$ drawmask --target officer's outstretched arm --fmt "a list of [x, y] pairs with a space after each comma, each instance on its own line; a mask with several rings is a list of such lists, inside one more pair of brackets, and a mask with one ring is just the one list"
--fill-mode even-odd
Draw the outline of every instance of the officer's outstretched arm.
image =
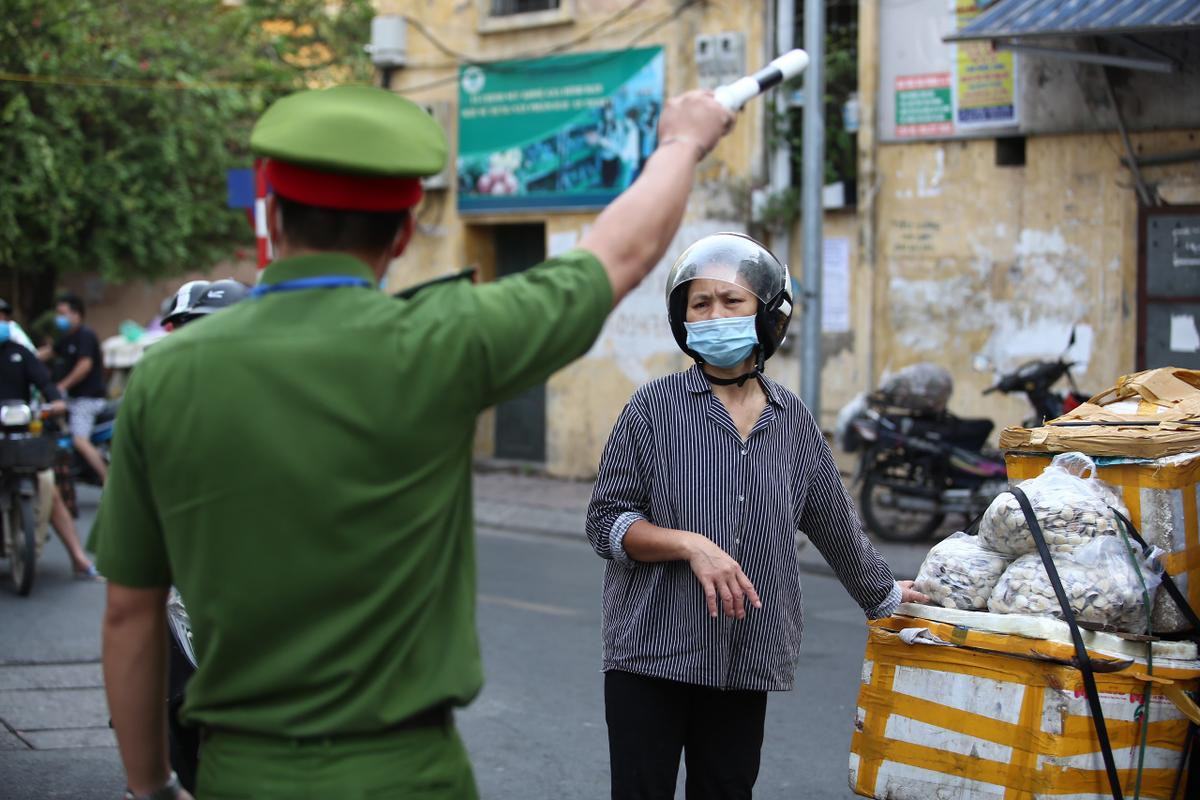
[[668, 100], [659, 121], [659, 145], [637, 180], [606, 208], [580, 243], [580, 247], [594, 253], [605, 267], [612, 285], [615, 305], [646, 276], [663, 255], [673, 238], [681, 221], [692, 186], [695, 166], [734, 125], [735, 117], [717, 102], [709, 91], [692, 91]]

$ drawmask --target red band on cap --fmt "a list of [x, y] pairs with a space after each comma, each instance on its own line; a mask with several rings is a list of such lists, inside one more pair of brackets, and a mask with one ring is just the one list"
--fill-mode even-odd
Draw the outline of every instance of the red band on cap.
[[304, 167], [274, 159], [267, 159], [265, 167], [265, 175], [273, 190], [282, 197], [309, 205], [342, 210], [375, 211], [399, 211], [413, 207], [419, 202], [423, 194], [420, 179], [412, 177], [376, 177], [324, 171]]

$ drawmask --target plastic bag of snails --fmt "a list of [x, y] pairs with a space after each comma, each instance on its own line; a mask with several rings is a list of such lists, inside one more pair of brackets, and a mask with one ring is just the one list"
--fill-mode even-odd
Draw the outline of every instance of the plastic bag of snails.
[[[1041, 475], [1018, 484], [1027, 496], [1049, 547], [1055, 551], [1068, 550], [1082, 545], [1099, 536], [1117, 533], [1119, 524], [1111, 508], [1127, 513], [1116, 491], [1095, 477], [1096, 467], [1092, 459], [1080, 452], [1057, 455]], [[979, 535], [981, 544], [990, 550], [1015, 556], [1036, 553], [1036, 547], [1023, 512], [1015, 496], [1009, 491], [998, 495], [985, 512], [980, 522]]]
[[977, 537], [958, 532], [933, 546], [918, 572], [914, 588], [930, 597], [933, 604], [963, 610], [986, 610], [988, 599], [1001, 576], [1012, 561], [1012, 557], [985, 549], [980, 544]]
[[[1077, 620], [1127, 632], [1145, 633], [1148, 621], [1145, 600], [1147, 593], [1152, 606], [1156, 590], [1161, 581], [1161, 567], [1157, 561], [1163, 551], [1153, 548], [1147, 556], [1137, 549], [1132, 550], [1133, 562], [1121, 536], [1099, 536], [1074, 551], [1051, 554], [1052, 558]], [[988, 601], [988, 610], [994, 613], [1019, 613], [1063, 618], [1061, 606], [1039, 555], [1035, 553], [1017, 558], [1000, 578]]]

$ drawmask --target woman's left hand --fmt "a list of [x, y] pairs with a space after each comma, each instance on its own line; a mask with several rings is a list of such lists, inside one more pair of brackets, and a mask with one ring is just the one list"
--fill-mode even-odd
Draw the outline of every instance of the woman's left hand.
[[926, 604], [930, 602], [930, 598], [914, 589], [914, 581], [910, 580], [906, 580], [897, 582], [901, 590], [901, 602], [905, 602], [922, 603]]

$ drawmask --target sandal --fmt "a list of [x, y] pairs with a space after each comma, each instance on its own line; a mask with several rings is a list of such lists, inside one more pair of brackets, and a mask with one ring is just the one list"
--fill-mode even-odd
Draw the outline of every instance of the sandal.
[[105, 579], [100, 574], [94, 564], [89, 564], [86, 569], [74, 571], [74, 579], [80, 581], [103, 582]]

